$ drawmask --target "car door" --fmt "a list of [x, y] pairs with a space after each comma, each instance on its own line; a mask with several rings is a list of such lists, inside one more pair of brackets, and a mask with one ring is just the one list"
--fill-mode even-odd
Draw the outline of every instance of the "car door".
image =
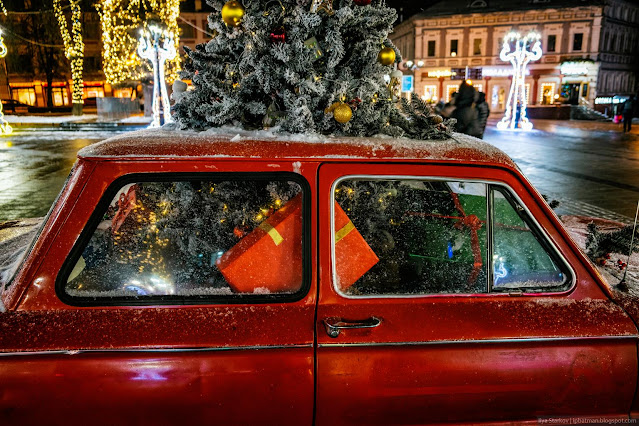
[[440, 422], [521, 421], [556, 416], [627, 416], [637, 382], [636, 328], [624, 312], [607, 298], [584, 267], [549, 212], [514, 173], [490, 168], [443, 165], [325, 164], [319, 170], [320, 285], [317, 321], [317, 424], [427, 424]]
[[312, 423], [314, 384], [313, 328], [316, 294], [313, 276], [313, 186], [316, 167], [283, 163], [276, 165], [283, 172], [271, 173], [259, 164], [216, 162], [215, 173], [195, 173], [191, 170], [211, 170], [208, 162], [115, 162], [98, 165], [76, 203], [65, 204], [50, 228], [56, 236], [50, 245], [30, 255], [42, 261], [17, 309], [1, 314], [0, 352], [0, 424], [251, 424]]

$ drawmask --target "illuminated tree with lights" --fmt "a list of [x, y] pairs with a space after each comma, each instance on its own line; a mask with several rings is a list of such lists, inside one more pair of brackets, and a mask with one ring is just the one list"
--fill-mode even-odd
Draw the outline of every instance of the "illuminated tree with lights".
[[[4, 120], [4, 115], [2, 111], [2, 106], [0, 103], [0, 134], [12, 134], [12, 128], [6, 120]], [[4, 42], [2, 35], [2, 31], [0, 31], [0, 58], [4, 58], [7, 54], [7, 48]], [[4, 5], [1, 6], [4, 8]]]
[[[177, 20], [179, 13], [179, 0], [102, 0], [96, 6], [100, 16], [101, 22], [103, 49], [103, 68], [108, 84], [118, 84], [133, 80], [139, 80], [151, 72], [150, 64], [137, 55], [139, 29], [146, 29], [148, 23], [155, 21], [173, 34], [179, 34]], [[166, 77], [170, 84], [176, 77], [180, 65], [179, 55], [167, 63], [166, 70]], [[179, 46], [179, 38], [175, 36], [174, 41], [176, 50]]]
[[501, 130], [520, 128], [524, 130], [531, 130], [533, 126], [527, 117], [526, 113], [527, 97], [525, 83], [526, 68], [529, 62], [539, 60], [542, 55], [541, 43], [540, 41], [541, 35], [535, 32], [531, 32], [523, 38], [517, 33], [511, 32], [504, 38], [503, 45], [500, 55], [500, 59], [505, 62], [511, 62], [513, 69], [513, 75], [512, 82], [506, 106], [506, 111], [504, 116], [501, 121], [497, 124], [497, 128]]
[[64, 44], [64, 50], [66, 58], [70, 61], [73, 86], [72, 91], [72, 95], [73, 115], [82, 115], [83, 103], [83, 89], [84, 85], [83, 80], [84, 46], [82, 35], [82, 29], [80, 0], [70, 0], [71, 14], [71, 31], [69, 31], [67, 19], [62, 9], [61, 0], [53, 0], [54, 11], [59, 24], [61, 34]]

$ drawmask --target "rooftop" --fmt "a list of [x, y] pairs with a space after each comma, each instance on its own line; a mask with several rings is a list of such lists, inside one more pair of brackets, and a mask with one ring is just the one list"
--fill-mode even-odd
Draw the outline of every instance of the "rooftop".
[[568, 8], [598, 5], [603, 5], [605, 0], [446, 0], [437, 3], [414, 16], [415, 19], [425, 19], [436, 16], [477, 13], [482, 13], [531, 10]]
[[243, 160], [250, 159], [267, 161], [277, 159], [332, 161], [354, 160], [379, 161], [390, 161], [394, 160], [411, 161], [464, 162], [500, 165], [509, 168], [516, 167], [513, 161], [499, 149], [475, 138], [460, 134], [453, 134], [452, 138], [440, 141], [427, 140], [395, 139], [387, 137], [357, 138], [297, 135], [277, 135], [267, 131], [246, 131], [226, 128], [200, 132], [157, 129], [126, 133], [86, 147], [78, 153], [79, 158], [106, 161], [120, 160], [185, 159], [196, 159], [219, 158]]

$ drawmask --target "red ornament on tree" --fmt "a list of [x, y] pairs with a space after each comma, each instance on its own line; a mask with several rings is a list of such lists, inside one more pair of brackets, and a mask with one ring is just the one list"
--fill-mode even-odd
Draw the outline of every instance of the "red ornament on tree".
[[276, 43], [282, 43], [286, 42], [286, 31], [284, 27], [283, 26], [276, 29], [271, 32], [269, 37], [270, 37], [271, 42]]
[[370, 4], [372, 0], [353, 0], [355, 4], [356, 4], [360, 6], [365, 6]]

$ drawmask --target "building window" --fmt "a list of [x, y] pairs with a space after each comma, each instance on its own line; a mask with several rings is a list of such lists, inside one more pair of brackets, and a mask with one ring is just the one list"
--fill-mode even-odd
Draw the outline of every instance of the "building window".
[[617, 48], [617, 41], [616, 34], [613, 34], [612, 36], [610, 48], [609, 50], [612, 52], [616, 52]]
[[178, 25], [180, 32], [180, 37], [183, 39], [195, 39], [195, 34], [194, 29], [191, 25], [187, 24], [180, 24]]
[[583, 38], [583, 33], [576, 33], [574, 34], [573, 43], [573, 51], [580, 51], [582, 50]]
[[446, 97], [445, 101], [448, 102], [449, 102], [452, 100], [453, 96], [457, 91], [459, 86], [457, 85], [447, 85], [446, 92]]
[[436, 103], [438, 101], [437, 92], [437, 86], [435, 85], [426, 85], [424, 88], [424, 95], [422, 99], [428, 102]]
[[473, 55], [481, 55], [481, 51], [482, 39], [478, 38], [475, 38], [473, 41]]
[[51, 87], [53, 102], [53, 106], [64, 106], [69, 105], [68, 93], [66, 87]]
[[450, 41], [450, 56], [454, 57], [457, 56], [458, 52], [458, 40], [456, 39]]
[[547, 41], [547, 52], [555, 52], [556, 50], [556, 35], [549, 35]]
[[555, 83], [545, 83], [541, 85], [541, 91], [540, 95], [542, 105], [549, 105], [553, 103], [554, 94], [555, 90]]
[[33, 87], [19, 88], [15, 88], [11, 87], [12, 98], [18, 101], [32, 106], [36, 104], [36, 99], [35, 90]]
[[435, 56], [436, 46], [436, 41], [434, 40], [429, 40], [428, 42], [427, 49], [427, 53], [428, 57], [433, 57]]

